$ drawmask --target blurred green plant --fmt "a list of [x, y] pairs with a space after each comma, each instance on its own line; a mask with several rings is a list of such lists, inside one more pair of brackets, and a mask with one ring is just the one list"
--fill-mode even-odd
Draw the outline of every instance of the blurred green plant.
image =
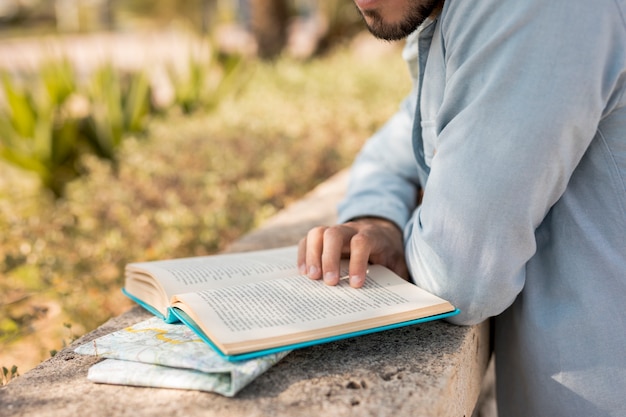
[[115, 162], [118, 149], [124, 136], [129, 133], [140, 133], [145, 130], [148, 117], [151, 111], [151, 89], [147, 75], [142, 71], [137, 72], [121, 73], [110, 64], [106, 64], [95, 71], [86, 89], [86, 93], [89, 103], [89, 111], [82, 121], [82, 132], [85, 136], [97, 155]]
[[67, 183], [81, 174], [78, 162], [84, 153], [95, 153], [102, 157], [113, 160], [124, 133], [144, 131], [150, 106], [150, 88], [147, 77], [142, 71], [121, 77], [109, 64], [96, 71], [86, 90], [82, 91], [77, 84], [75, 72], [68, 60], [48, 60], [39, 67], [37, 73], [22, 80], [4, 71], [1, 75], [1, 79], [5, 102], [0, 109], [0, 157], [11, 164], [36, 173], [44, 186], [50, 190], [58, 197], [62, 196]]
[[2, 376], [0, 386], [6, 385], [7, 384], [14, 378], [18, 376], [19, 376], [18, 369], [16, 365], [13, 365], [10, 370], [7, 368], [3, 366], [2, 369]]
[[30, 77], [20, 80], [16, 77], [12, 77], [6, 72], [1, 73], [1, 80], [4, 93], [5, 105], [0, 111], [0, 156], [5, 160], [24, 169], [35, 172], [43, 184], [57, 195], [61, 194], [64, 183], [78, 174], [75, 162], [80, 152], [78, 129], [78, 122], [72, 113], [72, 109], [68, 106], [70, 97], [76, 92], [75, 75], [68, 60], [46, 61], [40, 66], [38, 77]]
[[231, 53], [224, 53], [203, 41], [198, 52], [190, 51], [186, 65], [182, 68], [176, 67], [172, 62], [167, 67], [169, 78], [174, 91], [174, 104], [180, 108], [184, 114], [189, 114], [200, 109], [205, 110], [212, 110], [227, 96], [240, 91], [247, 80], [246, 71], [249, 67], [249, 63], [245, 61], [242, 55]]
[[[120, 72], [109, 63], [97, 68], [84, 84], [80, 84], [68, 59], [47, 61], [41, 65], [36, 73], [20, 78], [5, 71], [0, 74], [0, 80], [5, 100], [0, 109], [0, 158], [23, 169], [36, 173], [44, 187], [52, 191], [56, 197], [62, 196], [67, 184], [82, 174], [79, 162], [83, 155], [91, 153], [116, 163], [118, 150], [125, 136], [145, 132], [150, 117], [159, 111], [152, 102], [153, 90], [146, 71]], [[230, 94], [240, 91], [246, 80], [244, 60], [240, 55], [221, 53], [205, 44], [208, 59], [190, 53], [188, 62], [183, 69], [169, 68], [170, 81], [174, 91], [174, 104], [187, 114], [200, 109], [207, 111], [213, 109]]]

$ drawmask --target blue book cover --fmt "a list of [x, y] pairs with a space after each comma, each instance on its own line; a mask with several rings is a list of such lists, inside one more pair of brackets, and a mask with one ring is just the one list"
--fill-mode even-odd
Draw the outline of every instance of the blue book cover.
[[271, 354], [298, 349], [345, 339], [369, 334], [403, 327], [446, 318], [451, 317], [460, 313], [458, 309], [445, 313], [431, 316], [368, 329], [354, 332], [345, 333], [331, 337], [327, 337], [300, 343], [290, 344], [272, 348], [232, 355], [228, 355], [222, 352], [188, 315], [183, 311], [174, 307], [171, 311], [178, 319], [190, 328], [218, 354], [225, 359], [232, 362], [248, 360]]
[[130, 293], [124, 288], [122, 288], [123, 294], [135, 302], [143, 308], [164, 321], [169, 324], [180, 322], [180, 320], [173, 312], [171, 308], [167, 308], [167, 315], [164, 315], [158, 310], [149, 304], [145, 302], [139, 298]]

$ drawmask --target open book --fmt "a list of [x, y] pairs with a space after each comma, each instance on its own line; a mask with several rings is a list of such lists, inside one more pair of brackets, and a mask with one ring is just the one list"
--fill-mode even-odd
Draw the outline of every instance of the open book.
[[381, 265], [370, 265], [365, 285], [358, 289], [351, 288], [345, 279], [336, 286], [329, 286], [300, 274], [295, 265], [297, 247], [261, 251], [127, 264], [124, 293], [154, 314], [171, 323], [179, 320], [185, 323], [220, 354], [230, 360], [244, 360], [268, 354], [451, 316], [459, 312], [450, 303], [404, 280]]

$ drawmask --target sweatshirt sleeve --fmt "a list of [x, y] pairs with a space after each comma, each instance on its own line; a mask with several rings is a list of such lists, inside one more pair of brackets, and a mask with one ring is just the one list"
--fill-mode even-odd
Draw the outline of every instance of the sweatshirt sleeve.
[[352, 165], [346, 196], [339, 206], [338, 222], [345, 222], [351, 219], [363, 216], [375, 216], [390, 220], [403, 229], [415, 207], [419, 185], [414, 157], [411, 151], [411, 139], [414, 104], [410, 97], [403, 102], [399, 111], [379, 130], [367, 141]]

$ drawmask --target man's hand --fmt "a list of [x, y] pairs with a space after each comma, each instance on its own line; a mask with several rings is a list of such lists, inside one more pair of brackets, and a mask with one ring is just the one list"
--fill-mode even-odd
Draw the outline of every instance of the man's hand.
[[298, 259], [298, 266], [301, 273], [307, 275], [312, 279], [323, 279], [327, 285], [336, 285], [340, 278], [340, 261], [342, 257], [349, 257], [349, 281], [351, 286], [357, 288], [364, 284], [369, 263], [384, 265], [402, 277], [408, 280], [408, 272], [404, 256], [404, 248], [402, 231], [393, 223], [385, 219], [368, 217], [329, 227], [317, 227], [310, 230], [305, 238], [299, 242]]

